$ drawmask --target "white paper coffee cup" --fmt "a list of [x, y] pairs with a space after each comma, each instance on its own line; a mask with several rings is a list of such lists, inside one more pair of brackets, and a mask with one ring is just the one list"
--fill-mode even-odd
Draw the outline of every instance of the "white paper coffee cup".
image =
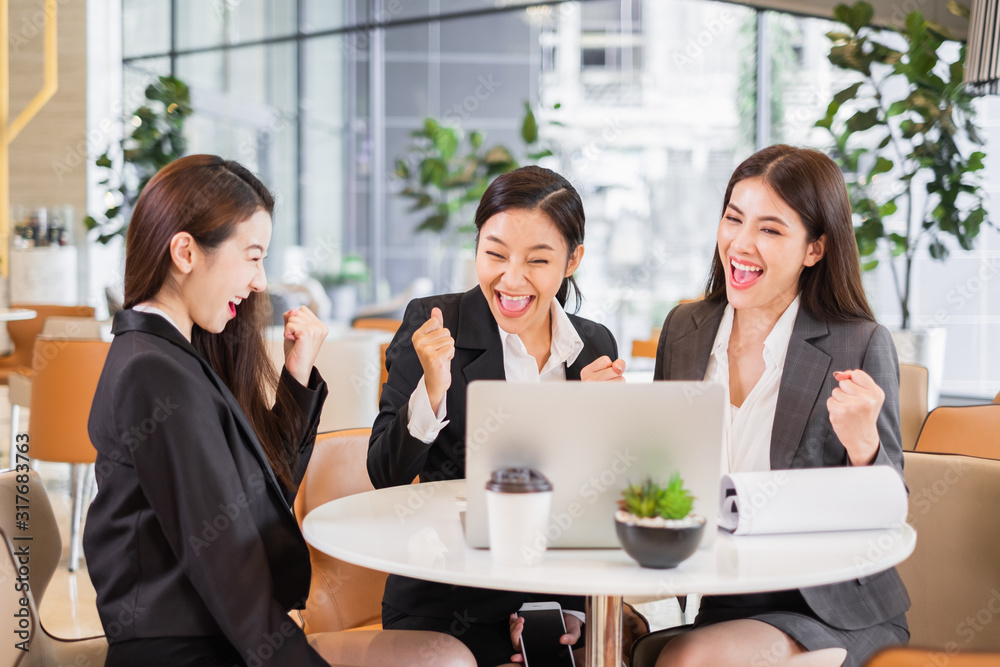
[[536, 565], [543, 562], [548, 543], [546, 532], [551, 508], [552, 488], [547, 479], [536, 471], [523, 468], [512, 468], [494, 471], [486, 487], [487, 513], [491, 554], [494, 563], [501, 566], [520, 567]]

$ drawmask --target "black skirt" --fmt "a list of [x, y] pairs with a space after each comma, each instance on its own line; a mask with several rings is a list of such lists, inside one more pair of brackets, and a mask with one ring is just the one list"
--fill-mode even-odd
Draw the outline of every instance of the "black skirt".
[[198, 667], [246, 667], [246, 663], [224, 636], [195, 637], [140, 638], [121, 642], [116, 642], [109, 645], [105, 667]]
[[715, 623], [743, 619], [759, 620], [777, 628], [810, 651], [828, 648], [843, 648], [848, 652], [843, 667], [861, 667], [876, 651], [892, 646], [906, 645], [909, 640], [909, 633], [904, 614], [877, 625], [856, 630], [846, 630], [832, 627], [822, 620], [812, 611], [799, 590], [753, 594], [710, 596], [703, 597], [694, 626], [699, 627]]

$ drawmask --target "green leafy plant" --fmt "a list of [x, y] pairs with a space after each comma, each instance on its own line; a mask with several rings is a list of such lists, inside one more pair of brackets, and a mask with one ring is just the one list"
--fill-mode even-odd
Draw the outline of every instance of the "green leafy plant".
[[[902, 328], [908, 328], [911, 281], [914, 258], [925, 242], [932, 258], [945, 261], [950, 252], [945, 240], [952, 236], [960, 248], [970, 251], [983, 223], [989, 223], [980, 186], [984, 152], [963, 150], [963, 144], [982, 145], [972, 100], [963, 83], [966, 44], [960, 45], [958, 58], [950, 63], [942, 54], [955, 47], [942, 28], [935, 26], [914, 10], [906, 17], [903, 29], [873, 27], [874, 10], [867, 2], [851, 5], [839, 4], [833, 14], [848, 29], [827, 33], [833, 44], [828, 59], [837, 67], [859, 74], [860, 80], [835, 94], [818, 126], [827, 130], [833, 138], [832, 156], [844, 170], [856, 219], [855, 234], [864, 269], [870, 270], [879, 264], [873, 255], [883, 245], [892, 257], [889, 261], [902, 314]], [[968, 17], [968, 11], [952, 1], [948, 6], [954, 13]]]
[[661, 517], [665, 519], [678, 520], [687, 517], [692, 510], [694, 498], [685, 487], [679, 473], [675, 471], [666, 487], [662, 487], [649, 477], [641, 484], [630, 484], [622, 493], [622, 497], [619, 501], [619, 509], [640, 518]]
[[162, 76], [146, 88], [145, 95], [148, 103], [137, 109], [128, 121], [133, 128], [131, 132], [121, 143], [123, 158], [117, 166], [106, 150], [96, 161], [96, 166], [108, 169], [108, 176], [99, 183], [109, 186], [104, 199], [108, 207], [102, 216], [86, 216], [84, 223], [87, 229], [100, 229], [99, 242], [106, 243], [116, 236], [127, 233], [128, 220], [142, 190], [151, 178], [163, 167], [185, 154], [186, 144], [183, 134], [184, 121], [192, 112], [189, 87], [176, 77]]
[[[463, 132], [460, 128], [427, 118], [422, 129], [410, 133], [414, 140], [407, 159], [397, 159], [394, 176], [405, 181], [407, 185], [397, 194], [412, 201], [409, 212], [422, 212], [424, 217], [417, 227], [417, 231], [466, 234], [474, 231], [469, 210], [478, 203], [488, 186], [496, 176], [517, 169], [519, 164], [511, 150], [500, 144], [487, 147], [485, 134], [478, 131]], [[525, 101], [525, 114], [521, 126], [521, 137], [527, 147], [527, 158], [533, 161], [552, 155], [552, 150], [539, 145], [538, 124], [530, 105]]]

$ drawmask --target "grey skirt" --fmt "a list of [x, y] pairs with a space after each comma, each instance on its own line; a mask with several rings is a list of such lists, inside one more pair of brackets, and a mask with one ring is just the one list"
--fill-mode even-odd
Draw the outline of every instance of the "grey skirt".
[[[810, 651], [828, 648], [843, 648], [848, 652], [843, 667], [861, 667], [876, 651], [892, 646], [906, 645], [909, 640], [909, 633], [904, 614], [877, 625], [856, 630], [846, 630], [832, 627], [817, 617], [798, 590], [755, 594], [712, 596], [702, 598], [700, 609], [694, 624], [695, 628], [715, 623], [743, 619], [749, 619], [761, 621], [779, 629]], [[765, 658], [760, 664], [769, 663]]]

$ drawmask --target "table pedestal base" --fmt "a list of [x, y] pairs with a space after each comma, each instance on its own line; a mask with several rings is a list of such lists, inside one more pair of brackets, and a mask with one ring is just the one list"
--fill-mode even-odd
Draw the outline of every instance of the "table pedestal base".
[[586, 657], [586, 667], [621, 667], [622, 617], [622, 596], [587, 596], [586, 601], [586, 613], [588, 621], [585, 627], [586, 639], [585, 653]]

